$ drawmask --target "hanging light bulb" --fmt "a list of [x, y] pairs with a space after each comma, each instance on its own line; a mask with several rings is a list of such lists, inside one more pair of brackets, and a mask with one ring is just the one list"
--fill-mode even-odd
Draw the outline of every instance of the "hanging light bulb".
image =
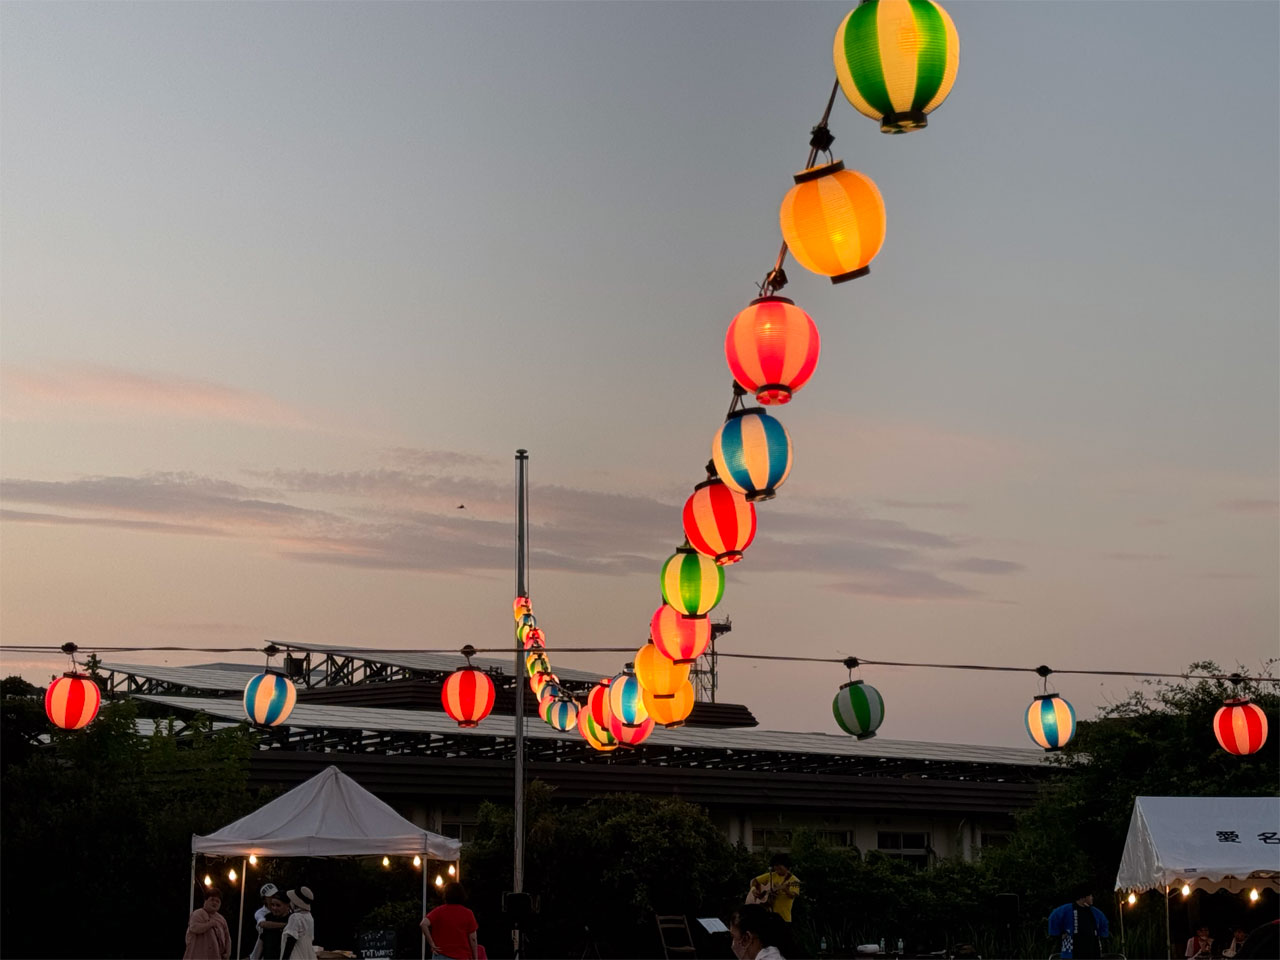
[[435, 879], [435, 884], [437, 887], [441, 887], [445, 884], [442, 876], [438, 874]]
[[415, 855], [413, 859], [413, 863], [414, 867], [420, 867], [422, 862], [420, 855]]
[[454, 865], [450, 864], [447, 871], [451, 877], [456, 875], [456, 869]]
[[1257, 902], [1260, 896], [1259, 892], [1257, 888], [1252, 888], [1249, 894], [1249, 900], [1252, 902]]
[[1127, 897], [1127, 901], [1130, 906], [1135, 906], [1137, 899], [1135, 893], [1131, 892]]
[[389, 857], [385, 856], [382, 859], [382, 865], [385, 867], [390, 867], [390, 862]]
[[235, 883], [237, 880], [237, 874], [234, 869], [230, 869], [228, 873], [228, 878], [231, 883]]
[[204, 878], [204, 883], [207, 888], [213, 885], [213, 881], [210, 875], [206, 874]]
[[250, 855], [248, 859], [249, 864], [256, 866], [258, 861], [256, 855]]
[[1190, 885], [1184, 884], [1181, 889], [1181, 895], [1184, 897], [1190, 896], [1191, 891]]

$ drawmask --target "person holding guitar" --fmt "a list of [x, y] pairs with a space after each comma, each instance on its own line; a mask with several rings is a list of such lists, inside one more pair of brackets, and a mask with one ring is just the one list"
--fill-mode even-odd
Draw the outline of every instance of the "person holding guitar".
[[752, 879], [746, 903], [759, 903], [779, 916], [786, 923], [790, 924], [792, 905], [800, 890], [800, 881], [791, 871], [791, 861], [788, 855], [781, 853], [774, 855], [771, 861], [770, 872]]

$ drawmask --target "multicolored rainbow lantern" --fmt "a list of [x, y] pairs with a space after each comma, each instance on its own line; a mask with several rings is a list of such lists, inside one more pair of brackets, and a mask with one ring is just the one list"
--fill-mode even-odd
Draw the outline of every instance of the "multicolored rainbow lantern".
[[732, 411], [712, 440], [712, 457], [718, 476], [731, 488], [744, 495], [747, 501], [756, 502], [774, 498], [777, 489], [786, 479], [792, 467], [792, 450], [789, 435], [780, 422], [758, 407]]
[[820, 340], [817, 328], [810, 316], [786, 297], [766, 296], [755, 300], [735, 316], [727, 331], [725, 347], [726, 359], [736, 382], [754, 394], [761, 405], [785, 404], [810, 378], [819, 360]]
[[1025, 723], [1028, 734], [1033, 741], [1047, 752], [1057, 751], [1066, 746], [1073, 737], [1075, 728], [1075, 711], [1070, 703], [1055, 693], [1046, 693], [1035, 697], [1026, 714]]
[[1227, 699], [1221, 708], [1216, 712], [1213, 723], [1215, 737], [1224, 750], [1234, 755], [1246, 755], [1258, 752], [1266, 743], [1268, 736], [1268, 722], [1264, 710], [1246, 697]]
[[648, 716], [640, 726], [625, 726], [616, 716], [611, 718], [610, 731], [619, 746], [628, 747], [634, 747], [638, 745], [651, 735], [656, 725], [653, 719]]
[[514, 617], [517, 622], [526, 614], [531, 614], [531, 603], [528, 597], [518, 596], [513, 600], [513, 609]]
[[515, 625], [515, 634], [516, 638], [519, 642], [524, 643], [529, 630], [537, 627], [537, 619], [530, 613], [526, 613], [517, 618]]
[[524, 650], [545, 649], [545, 635], [542, 629], [535, 626], [526, 629], [522, 639]]
[[590, 710], [585, 707], [578, 712], [578, 731], [591, 747], [600, 752], [608, 752], [617, 749], [617, 742], [607, 728], [598, 726], [591, 716]]
[[710, 557], [721, 566], [732, 564], [741, 560], [744, 552], [755, 536], [757, 525], [755, 506], [716, 477], [712, 477], [696, 486], [684, 505], [682, 518], [685, 535], [690, 545], [699, 553]]
[[654, 722], [668, 728], [681, 727], [691, 713], [695, 702], [695, 695], [692, 683], [686, 680], [676, 688], [674, 695], [669, 697], [659, 697], [646, 689], [643, 694], [645, 708]]
[[[624, 671], [613, 678], [608, 690], [609, 709], [614, 722], [628, 728], [634, 728], [642, 725], [648, 717], [643, 701], [643, 690], [633, 670], [633, 664], [628, 663]], [[617, 736], [612, 723], [610, 729]]]
[[958, 35], [950, 17], [938, 4], [925, 0], [865, 0], [842, 21], [835, 35], [833, 58], [839, 84], [851, 104], [864, 115], [881, 122], [881, 132], [897, 134], [927, 127], [927, 115], [944, 101], [953, 87], [958, 69], [959, 53]]
[[546, 655], [544, 650], [538, 649], [527, 654], [526, 659], [526, 669], [528, 676], [532, 679], [540, 672], [551, 673], [549, 660]]
[[661, 590], [665, 602], [686, 617], [705, 617], [708, 612], [718, 604], [723, 595], [725, 579], [723, 569], [709, 557], [700, 554], [690, 546], [682, 546], [665, 562], [660, 573]]
[[704, 653], [711, 641], [711, 623], [706, 617], [693, 618], [682, 615], [672, 607], [665, 603], [655, 611], [650, 624], [650, 637], [659, 653], [678, 664], [691, 664]]
[[530, 688], [537, 698], [541, 699], [544, 695], [545, 688], [550, 684], [558, 689], [559, 685], [559, 679], [557, 675], [548, 671], [541, 671], [533, 676], [530, 680]]
[[880, 251], [885, 238], [886, 222], [883, 199], [875, 183], [863, 174], [845, 169], [842, 160], [808, 169], [794, 175], [795, 184], [783, 198], [779, 214], [781, 231], [788, 248], [798, 262], [812, 272], [829, 277], [834, 284], [868, 275], [870, 263]]
[[296, 702], [296, 690], [294, 685], [286, 676], [269, 671], [252, 678], [245, 687], [244, 696], [244, 706], [247, 717], [253, 723], [260, 726], [277, 726], [287, 720]]
[[609, 731], [612, 717], [608, 697], [608, 688], [612, 682], [612, 678], [603, 678], [600, 682], [593, 686], [587, 696], [584, 710], [589, 714], [596, 728], [603, 731]]
[[860, 740], [872, 738], [883, 721], [884, 711], [883, 699], [878, 690], [861, 680], [851, 680], [840, 687], [832, 703], [833, 714], [837, 723], [844, 731]]
[[561, 732], [568, 732], [576, 726], [579, 712], [579, 704], [568, 696], [563, 694], [554, 699], [548, 706], [544, 714], [544, 721], [553, 728]]
[[681, 687], [687, 684], [691, 668], [687, 663], [676, 664], [672, 659], [664, 656], [651, 641], [638, 651], [634, 662], [635, 676], [645, 694], [661, 699], [671, 699]]
[[45, 700], [46, 715], [53, 724], [65, 730], [81, 729], [90, 723], [97, 715], [101, 702], [100, 690], [88, 675], [76, 672], [67, 672], [60, 677], [52, 681], [46, 691]]
[[483, 670], [468, 664], [446, 678], [442, 690], [441, 699], [445, 712], [462, 728], [474, 727], [489, 715], [495, 703], [495, 687], [489, 676]]

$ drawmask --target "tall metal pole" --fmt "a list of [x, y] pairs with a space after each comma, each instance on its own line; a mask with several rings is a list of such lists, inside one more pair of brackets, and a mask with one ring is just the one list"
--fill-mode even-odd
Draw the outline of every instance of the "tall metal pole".
[[[515, 646], [513, 686], [515, 698], [514, 722], [515, 726], [514, 807], [514, 842], [513, 893], [523, 893], [524, 871], [524, 839], [525, 835], [524, 816], [524, 713], [522, 645], [517, 639]], [[527, 478], [528, 455], [526, 449], [518, 449], [515, 456], [517, 469], [516, 502], [517, 527], [516, 532], [516, 596], [528, 597]], [[514, 955], [517, 959], [522, 955], [518, 920], [512, 932]]]

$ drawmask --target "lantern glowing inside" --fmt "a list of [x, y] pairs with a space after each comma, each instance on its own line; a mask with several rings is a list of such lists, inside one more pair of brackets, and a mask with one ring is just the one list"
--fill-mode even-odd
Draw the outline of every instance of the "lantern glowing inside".
[[952, 88], [958, 69], [958, 36], [951, 18], [939, 5], [928, 0], [873, 0], [859, 4], [841, 23], [834, 38], [833, 57], [838, 81], [849, 102], [862, 114], [880, 121], [882, 133], [903, 133], [927, 127], [927, 115], [945, 100]]
[[833, 700], [832, 707], [834, 718], [841, 729], [860, 740], [874, 737], [884, 718], [884, 704], [881, 694], [873, 687], [860, 680], [854, 680], [842, 685]]
[[446, 713], [462, 728], [474, 727], [489, 715], [495, 703], [495, 687], [488, 675], [478, 668], [469, 664], [448, 676], [443, 686], [441, 698]]
[[784, 297], [770, 296], [757, 299], [735, 316], [727, 331], [725, 349], [728, 365], [737, 383], [755, 393], [757, 401], [764, 405], [785, 404], [810, 378], [819, 360], [820, 340], [816, 326], [808, 314]]
[[723, 569], [710, 558], [699, 553], [690, 547], [681, 547], [664, 563], [660, 575], [661, 590], [665, 602], [685, 617], [703, 617], [718, 604], [723, 594], [725, 578]]
[[664, 656], [651, 641], [639, 650], [635, 658], [635, 675], [645, 693], [660, 699], [671, 699], [688, 681], [691, 668], [687, 663], [676, 664], [672, 659]]
[[643, 725], [648, 717], [643, 701], [643, 691], [634, 673], [627, 671], [615, 676], [608, 689], [609, 707], [614, 723], [609, 729], [617, 736], [615, 725], [620, 724], [626, 728], [634, 728]]
[[681, 727], [692, 711], [695, 700], [695, 693], [691, 682], [686, 680], [676, 688], [675, 693], [668, 697], [659, 697], [647, 690], [642, 694], [646, 710], [654, 722], [668, 728]]
[[712, 557], [715, 562], [722, 566], [738, 562], [755, 536], [757, 524], [755, 506], [716, 477], [698, 484], [684, 506], [682, 518], [685, 535], [691, 545], [698, 553]]
[[526, 629], [523, 634], [523, 646], [524, 650], [545, 649], [545, 635], [542, 629], [535, 626]]
[[522, 615], [516, 619], [515, 626], [515, 635], [517, 640], [523, 643], [526, 639], [528, 631], [537, 627], [537, 619], [530, 613]]
[[858, 172], [845, 169], [842, 160], [828, 165], [808, 169], [794, 175], [795, 184], [783, 198], [779, 214], [781, 231], [788, 248], [799, 263], [812, 272], [829, 277], [834, 284], [868, 275], [870, 263], [879, 252], [884, 242], [886, 226], [884, 202], [877, 187], [870, 178]]
[[1066, 746], [1074, 735], [1075, 721], [1075, 712], [1071, 704], [1056, 694], [1045, 694], [1035, 697], [1026, 714], [1025, 723], [1028, 734], [1034, 742], [1048, 752], [1056, 751]]
[[579, 705], [572, 699], [564, 695], [555, 698], [547, 707], [544, 713], [544, 721], [553, 728], [562, 732], [567, 732], [576, 726], [579, 712]]
[[662, 655], [678, 664], [691, 664], [706, 651], [711, 639], [711, 623], [706, 617], [695, 618], [684, 616], [667, 604], [662, 604], [651, 618], [650, 635], [655, 647]]
[[626, 726], [616, 716], [611, 718], [610, 731], [619, 746], [628, 747], [637, 746], [651, 735], [656, 725], [653, 719], [648, 717], [638, 726]]
[[604, 678], [594, 686], [587, 695], [585, 710], [590, 716], [596, 728], [605, 731], [609, 731], [612, 717], [608, 697], [608, 688], [613, 678]]
[[514, 617], [517, 622], [526, 614], [531, 614], [531, 604], [528, 597], [518, 596], [513, 600], [513, 611]]
[[732, 412], [712, 440], [712, 458], [720, 479], [731, 488], [745, 496], [746, 501], [755, 502], [771, 499], [776, 495], [776, 488], [784, 482], [792, 468], [792, 450], [789, 436], [780, 422], [759, 408], [748, 408]]
[[578, 712], [578, 729], [580, 734], [592, 748], [600, 752], [608, 752], [617, 749], [617, 742], [607, 728], [598, 726], [592, 718], [589, 708], [585, 707]]
[[1248, 755], [1259, 751], [1268, 739], [1268, 722], [1264, 710], [1246, 698], [1228, 699], [1215, 714], [1213, 725], [1215, 737], [1223, 749], [1234, 755]]
[[543, 650], [535, 650], [526, 656], [526, 668], [528, 676], [531, 678], [535, 677], [539, 672], [550, 672], [550, 665], [549, 660]]
[[558, 689], [559, 680], [558, 676], [553, 673], [546, 671], [541, 671], [533, 676], [530, 680], [530, 688], [536, 697], [540, 699], [545, 695], [544, 691], [549, 684]]
[[252, 723], [262, 726], [276, 726], [284, 722], [290, 714], [296, 702], [296, 690], [293, 683], [285, 676], [267, 671], [254, 677], [246, 685], [244, 695], [244, 708], [248, 718]]
[[52, 681], [46, 691], [45, 700], [46, 715], [54, 725], [67, 730], [81, 729], [92, 721], [97, 715], [101, 701], [100, 690], [88, 675], [68, 671], [63, 676]]

